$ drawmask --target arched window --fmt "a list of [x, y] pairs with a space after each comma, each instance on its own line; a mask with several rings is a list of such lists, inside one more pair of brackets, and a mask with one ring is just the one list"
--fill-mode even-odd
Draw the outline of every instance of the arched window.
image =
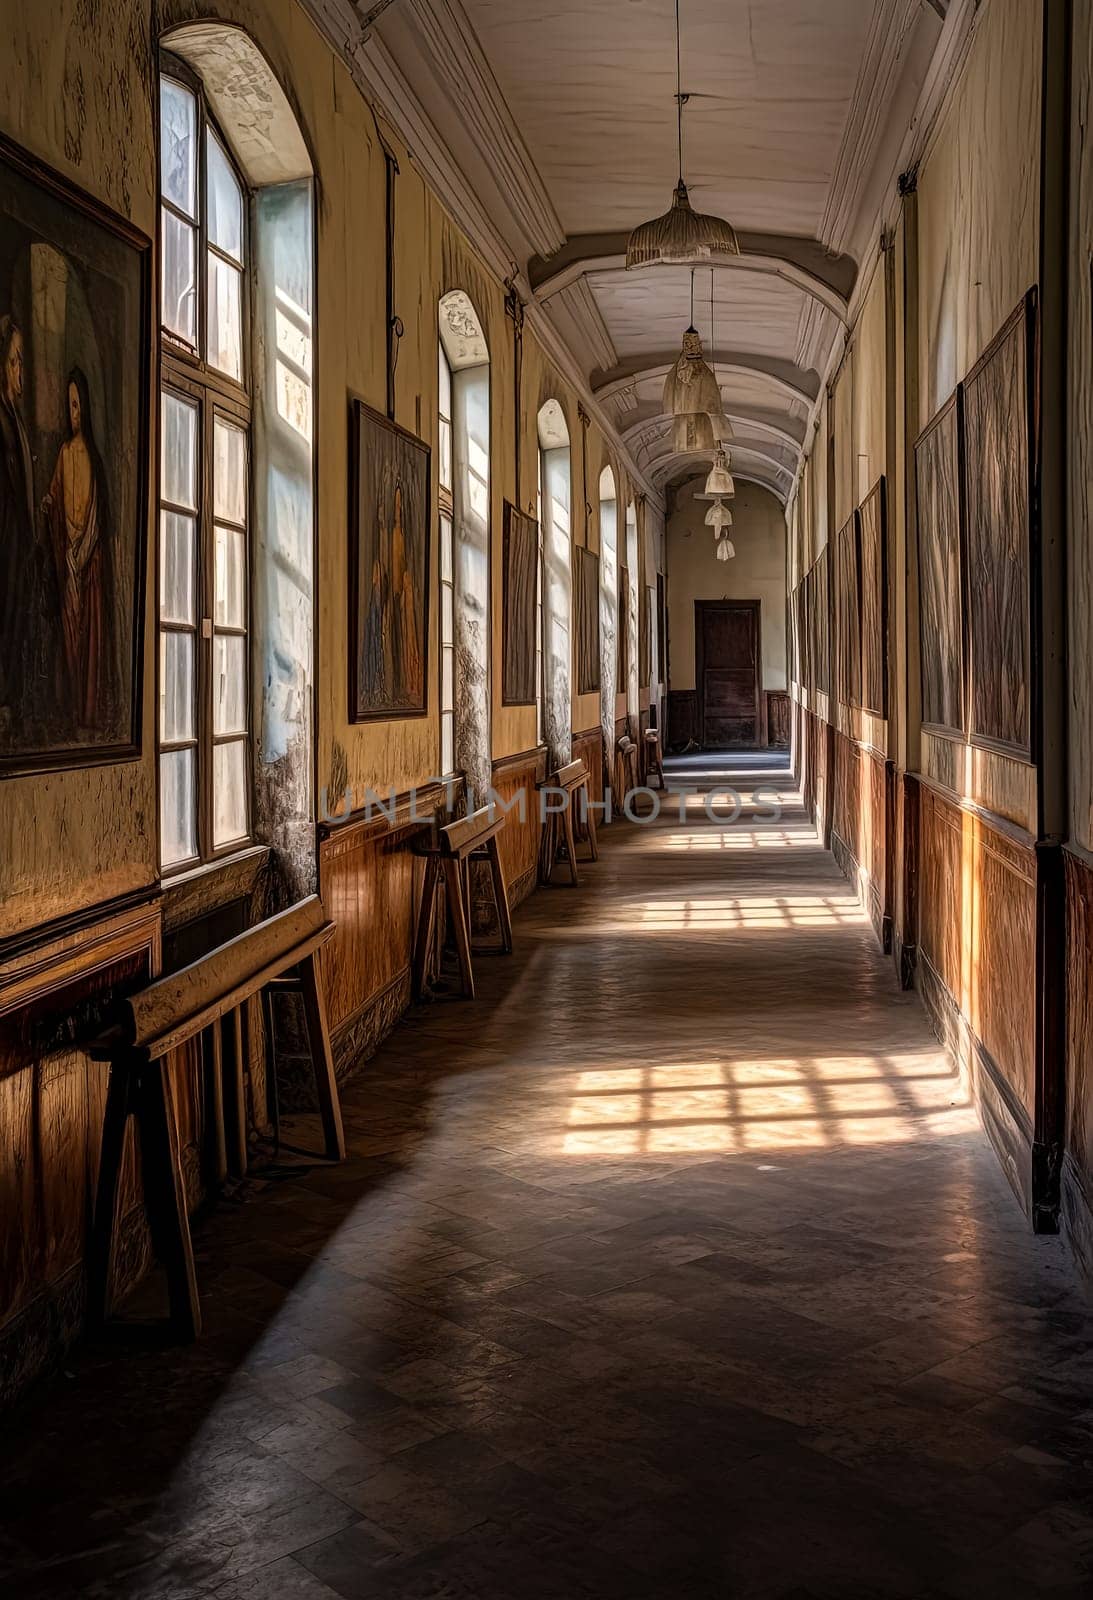
[[481, 321], [467, 293], [453, 289], [439, 303], [439, 431], [440, 657], [440, 763], [443, 776], [462, 769], [475, 796], [485, 796], [492, 778], [489, 681], [490, 667], [490, 380], [489, 353]]
[[314, 696], [315, 518], [313, 410], [314, 185], [308, 148], [283, 89], [249, 35], [230, 24], [199, 22], [180, 25], [166, 36], [160, 79], [160, 396], [159, 703], [160, 861], [165, 875], [212, 861], [255, 841], [272, 847], [270, 893], [281, 904], [315, 889]]
[[248, 687], [250, 464], [251, 403], [246, 325], [249, 228], [244, 186], [228, 146], [209, 113], [199, 81], [179, 62], [168, 61], [161, 79], [160, 272], [161, 351], [159, 689], [161, 863], [165, 871], [212, 858], [250, 839], [252, 806], [248, 759], [249, 697]]
[[607, 750], [613, 749], [615, 717], [618, 585], [618, 505], [616, 484], [613, 469], [605, 466], [599, 480], [600, 551], [601, 675], [601, 724]]
[[638, 609], [639, 557], [637, 511], [635, 503], [631, 500], [627, 505], [626, 520], [625, 565], [620, 571], [619, 606], [625, 617], [625, 636], [627, 644], [623, 680], [620, 684], [620, 691], [625, 694], [625, 714], [630, 719], [632, 731], [637, 730], [639, 718], [639, 613]]
[[571, 459], [569, 431], [563, 408], [556, 399], [545, 401], [538, 414], [541, 567], [539, 696], [541, 736], [545, 740], [552, 765], [561, 766], [571, 758], [572, 714], [570, 694], [571, 530]]

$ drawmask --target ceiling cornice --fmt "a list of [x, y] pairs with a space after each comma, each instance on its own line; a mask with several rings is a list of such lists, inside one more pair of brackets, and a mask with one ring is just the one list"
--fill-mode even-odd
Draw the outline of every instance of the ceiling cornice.
[[[982, 0], [946, 0], [943, 25], [903, 139], [881, 189], [882, 199], [872, 225], [871, 238], [877, 245], [887, 230], [894, 229], [902, 204], [896, 180], [899, 174], [914, 172], [927, 157], [939, 129], [949, 94], [961, 75], [974, 37]], [[850, 326], [834, 341], [824, 373], [823, 387], [809, 411], [807, 436], [815, 443], [822, 394], [834, 379], [860, 316], [871, 273], [863, 273], [859, 277], [851, 303]], [[801, 462], [789, 504], [795, 498], [802, 470], [811, 453], [811, 445]]]
[[833, 251], [844, 251], [850, 242], [873, 167], [904, 64], [908, 40], [922, 18], [922, 0], [875, 0], [871, 23], [820, 228], [820, 240]]
[[[715, 265], [717, 271], [763, 273], [778, 276], [814, 298], [842, 323], [846, 322], [849, 299], [856, 281], [857, 265], [851, 256], [832, 254], [814, 240], [803, 236], [740, 232], [741, 255]], [[624, 232], [574, 235], [549, 259], [534, 255], [528, 262], [527, 277], [538, 301], [543, 302], [584, 277], [625, 269], [628, 235]]]
[[[358, 14], [349, 0], [298, 0], [328, 44], [342, 60], [366, 101], [379, 107], [392, 128], [396, 130], [417, 170], [474, 246], [488, 269], [502, 285], [513, 271], [513, 250], [485, 209], [408, 80], [375, 30], [365, 37]], [[522, 272], [517, 272], [515, 280], [517, 291], [528, 301], [525, 320], [550, 360], [576, 392], [610, 443], [616, 448], [638, 491], [644, 491], [663, 512], [663, 495], [632, 458], [614, 422], [597, 399], [575, 357], [540, 306], [536, 304]]]
[[565, 231], [473, 29], [458, 0], [403, 0], [407, 23], [413, 27], [415, 39], [448, 102], [455, 108], [476, 155], [488, 170], [514, 220], [536, 251], [548, 255], [565, 244]]
[[618, 355], [599, 306], [586, 279], [580, 278], [554, 297], [542, 307], [544, 314], [557, 324], [564, 338], [567, 322], [573, 337], [566, 339], [571, 349], [583, 351], [588, 367], [606, 370], [614, 367], [618, 361]]

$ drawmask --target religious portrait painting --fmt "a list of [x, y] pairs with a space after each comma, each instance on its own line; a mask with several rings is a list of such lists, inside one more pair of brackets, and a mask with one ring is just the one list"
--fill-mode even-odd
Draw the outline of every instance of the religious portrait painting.
[[148, 300], [150, 248], [145, 238], [5, 141], [0, 143], [0, 776], [134, 758], [140, 750], [143, 571], [148, 473]]
[[356, 399], [351, 405], [350, 614], [350, 717], [353, 722], [422, 716], [427, 712], [427, 618], [429, 585], [430, 453], [427, 444]]

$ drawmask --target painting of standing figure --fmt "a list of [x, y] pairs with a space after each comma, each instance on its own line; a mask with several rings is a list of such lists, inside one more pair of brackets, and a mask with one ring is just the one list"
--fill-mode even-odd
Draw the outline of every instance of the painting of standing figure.
[[6, 142], [0, 142], [0, 776], [130, 758], [140, 754], [140, 676], [147, 467], [148, 240]]
[[350, 514], [350, 717], [352, 721], [423, 716], [427, 710], [426, 678], [430, 483], [429, 449], [423, 442], [359, 401], [351, 406], [352, 485]]

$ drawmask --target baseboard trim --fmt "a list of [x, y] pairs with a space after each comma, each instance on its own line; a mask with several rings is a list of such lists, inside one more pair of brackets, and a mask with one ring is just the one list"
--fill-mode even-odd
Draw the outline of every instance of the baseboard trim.
[[1006, 1176], [1026, 1216], [1031, 1218], [1033, 1201], [1033, 1129], [1030, 1117], [994, 1060], [973, 1031], [971, 1025], [924, 951], [918, 950], [914, 981], [939, 1040], [950, 1051], [960, 1070], [961, 1078]]

